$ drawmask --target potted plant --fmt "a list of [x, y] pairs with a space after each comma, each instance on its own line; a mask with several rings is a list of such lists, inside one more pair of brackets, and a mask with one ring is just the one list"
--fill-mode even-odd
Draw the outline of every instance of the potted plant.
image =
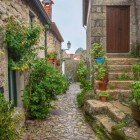
[[57, 53], [55, 52], [51, 52], [53, 53], [49, 53], [48, 56], [48, 61], [51, 63], [55, 63], [57, 59]]
[[131, 103], [132, 117], [133, 115], [133, 117], [138, 123], [140, 126], [140, 81], [137, 81], [133, 83], [132, 86], [132, 93], [133, 99]]
[[98, 84], [99, 86], [99, 90], [103, 91], [107, 90], [108, 78], [108, 73], [107, 69], [104, 65], [100, 65], [99, 67], [98, 65], [97, 79], [99, 80]]
[[106, 91], [102, 91], [99, 93], [99, 97], [102, 102], [107, 102], [108, 96], [109, 98], [109, 93]]
[[94, 59], [95, 58], [97, 63], [99, 64], [103, 64], [104, 62], [104, 57], [103, 57], [105, 53], [104, 54], [103, 46], [101, 44], [95, 43], [94, 42], [93, 47], [91, 50], [91, 56], [92, 54]]

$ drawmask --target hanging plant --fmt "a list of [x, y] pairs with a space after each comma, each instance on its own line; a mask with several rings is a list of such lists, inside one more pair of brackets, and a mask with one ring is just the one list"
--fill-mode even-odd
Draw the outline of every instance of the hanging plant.
[[38, 39], [40, 35], [41, 30], [39, 26], [34, 27], [30, 28], [32, 27], [27, 27], [23, 24], [22, 24], [17, 21], [16, 22], [12, 16], [11, 18], [9, 18], [6, 26], [5, 39], [5, 41], [7, 45], [9, 60], [9, 67], [14, 70], [19, 70], [23, 71], [27, 69], [30, 65], [31, 64], [31, 60], [33, 60], [36, 55], [35, 53], [34, 46], [35, 45], [37, 44], [38, 40]]

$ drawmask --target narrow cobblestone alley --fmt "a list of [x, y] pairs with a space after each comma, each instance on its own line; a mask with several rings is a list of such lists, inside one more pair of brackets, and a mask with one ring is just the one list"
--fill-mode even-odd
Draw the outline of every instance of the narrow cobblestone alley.
[[29, 139], [32, 140], [97, 140], [97, 139], [94, 133], [90, 127], [85, 120], [83, 115], [81, 111], [78, 108], [76, 102], [76, 95], [80, 90], [79, 85], [77, 84], [72, 84], [66, 94], [64, 94], [58, 97], [58, 99], [55, 103], [55, 108], [52, 112], [49, 118], [48, 118], [44, 121], [28, 121], [28, 129], [30, 137]]

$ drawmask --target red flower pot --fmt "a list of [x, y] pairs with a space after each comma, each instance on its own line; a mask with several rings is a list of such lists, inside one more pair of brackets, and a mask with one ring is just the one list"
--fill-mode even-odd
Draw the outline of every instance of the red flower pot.
[[107, 83], [103, 81], [99, 81], [98, 83], [99, 87], [99, 90], [104, 91], [108, 90], [107, 89]]

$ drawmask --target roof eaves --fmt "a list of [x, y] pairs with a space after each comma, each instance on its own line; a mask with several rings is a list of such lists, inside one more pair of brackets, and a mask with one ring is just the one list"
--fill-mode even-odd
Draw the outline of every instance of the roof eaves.
[[46, 23], [50, 25], [52, 23], [51, 20], [44, 9], [44, 8], [39, 0], [31, 0], [30, 3], [33, 4], [33, 7], [34, 5], [37, 11], [38, 9], [39, 15], [42, 21], [46, 24]]

